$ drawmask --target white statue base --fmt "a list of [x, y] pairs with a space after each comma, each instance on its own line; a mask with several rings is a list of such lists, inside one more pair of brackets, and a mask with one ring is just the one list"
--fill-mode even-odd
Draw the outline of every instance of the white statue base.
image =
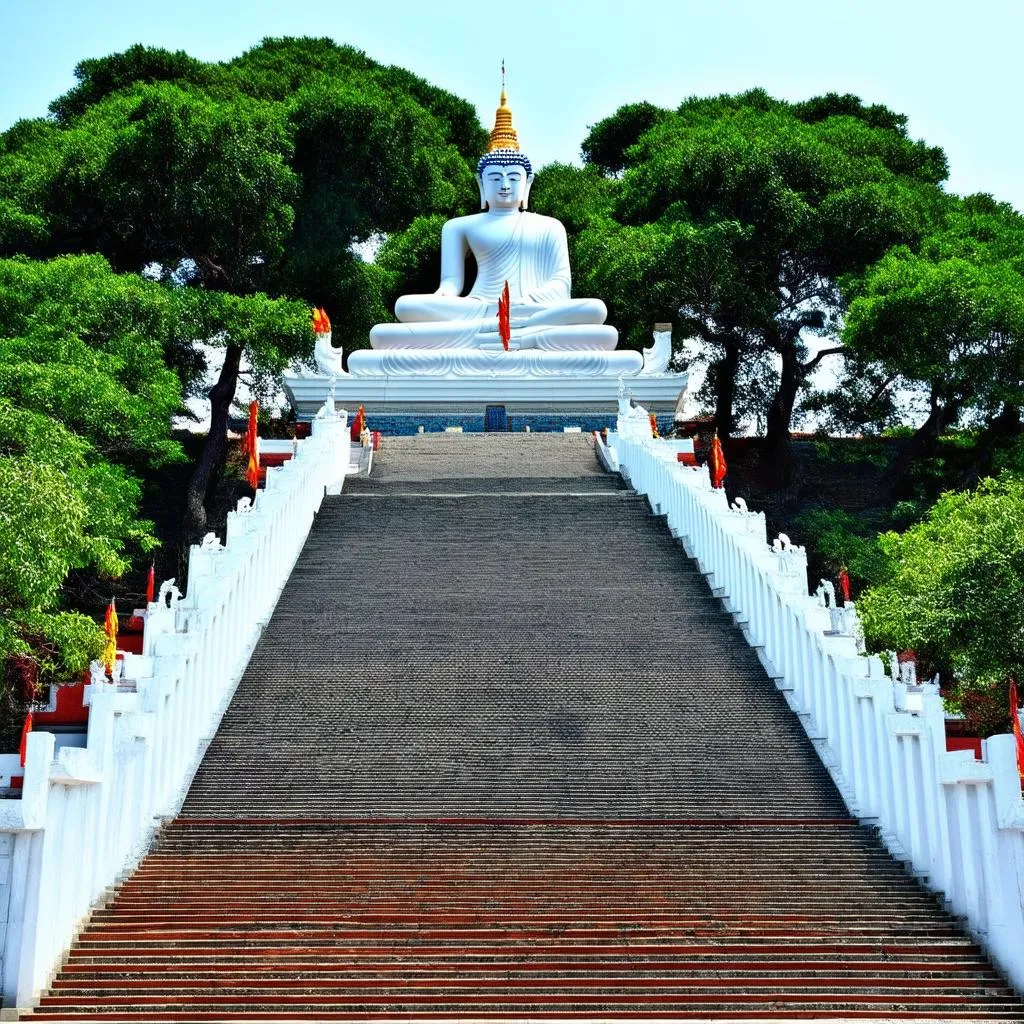
[[368, 414], [479, 416], [487, 406], [504, 406], [510, 415], [595, 414], [616, 413], [620, 385], [647, 408], [663, 414], [674, 410], [687, 384], [688, 374], [668, 372], [671, 350], [671, 325], [659, 324], [655, 325], [653, 345], [643, 351], [551, 351], [535, 349], [505, 351], [502, 347], [446, 350], [370, 349], [355, 351], [348, 358], [348, 372], [343, 372], [341, 348], [332, 348], [330, 335], [318, 336], [315, 356], [317, 373], [299, 372], [284, 376], [284, 387], [299, 420], [311, 420], [329, 396], [349, 410], [364, 405]]
[[629, 351], [549, 351], [534, 349], [506, 352], [500, 345], [495, 349], [478, 348], [425, 351], [409, 349], [360, 350], [349, 355], [348, 372], [355, 377], [425, 376], [437, 378], [488, 377], [496, 376], [522, 378], [609, 376], [635, 376], [642, 370], [644, 361], [640, 353]]
[[616, 414], [620, 385], [648, 409], [665, 414], [674, 410], [687, 384], [688, 374], [669, 372], [671, 326], [658, 324], [655, 328], [653, 345], [641, 354], [633, 351], [556, 352], [531, 349], [512, 351], [485, 348], [421, 351], [410, 349], [360, 350], [349, 355], [349, 373], [341, 370], [341, 349], [331, 348], [329, 336], [318, 339], [318, 372], [286, 375], [283, 384], [299, 420], [310, 420], [331, 394], [345, 408], [354, 409], [363, 404], [368, 414], [406, 416], [425, 415], [463, 418], [483, 415], [487, 406], [504, 406], [510, 416], [592, 414]]
[[[450, 378], [421, 376], [345, 376], [284, 377], [284, 387], [299, 420], [310, 421], [332, 392], [338, 405], [351, 411], [363, 404], [372, 427], [376, 418], [382, 415], [413, 416], [422, 414], [436, 420], [437, 416], [452, 415], [454, 426], [463, 418], [483, 416], [487, 406], [503, 406], [510, 416], [549, 416], [555, 414], [606, 414], [612, 424], [617, 410], [619, 379], [609, 376], [556, 376], [545, 377], [486, 376]], [[687, 373], [621, 377], [622, 383], [636, 400], [655, 413], [672, 414], [687, 383]]]

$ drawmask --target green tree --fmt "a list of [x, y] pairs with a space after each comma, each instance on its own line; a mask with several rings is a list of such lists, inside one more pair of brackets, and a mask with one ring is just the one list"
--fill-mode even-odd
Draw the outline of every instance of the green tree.
[[470, 105], [403, 70], [381, 66], [357, 50], [322, 39], [270, 39], [229, 63], [207, 64], [183, 54], [142, 47], [79, 64], [77, 86], [52, 104], [53, 121], [20, 122], [0, 142], [0, 252], [45, 256], [63, 252], [101, 252], [121, 271], [153, 270], [196, 291], [253, 297], [264, 336], [247, 329], [239, 317], [246, 306], [197, 298], [199, 312], [183, 314], [183, 322], [214, 329], [213, 335], [179, 333], [172, 364], [185, 376], [201, 368], [194, 342], [208, 341], [225, 346], [224, 368], [211, 392], [213, 426], [190, 488], [190, 536], [204, 530], [203, 499], [223, 467], [226, 425], [243, 354], [269, 372], [279, 372], [291, 359], [311, 356], [312, 326], [296, 331], [296, 306], [275, 299], [302, 296], [307, 304], [325, 305], [347, 350], [366, 344], [365, 333], [382, 311], [381, 290], [391, 277], [357, 257], [353, 245], [405, 227], [416, 213], [455, 212], [473, 197], [471, 166], [486, 137]]
[[965, 199], [949, 198], [945, 217], [916, 249], [897, 245], [862, 275], [845, 283], [851, 301], [842, 337], [861, 362], [874, 364], [881, 382], [875, 401], [897, 385], [923, 389], [928, 397], [928, 414], [890, 471], [891, 483], [898, 485], [913, 460], [932, 453], [940, 436], [965, 414], [989, 424], [1001, 415], [1019, 432], [1020, 412], [1024, 399], [1024, 217], [984, 195]]
[[924, 518], [902, 534], [886, 533], [878, 541], [893, 570], [886, 580], [864, 592], [858, 604], [867, 639], [873, 649], [912, 649], [955, 686], [955, 700], [970, 692], [998, 694], [1003, 708], [1002, 689], [1008, 676], [1022, 677], [1024, 658], [1024, 481], [1005, 472], [997, 478], [985, 480], [975, 492], [946, 492]]
[[180, 448], [170, 437], [170, 418], [181, 406], [181, 383], [164, 358], [174, 346], [175, 290], [137, 276], [115, 274], [101, 256], [64, 257], [46, 263], [24, 259], [0, 261], [0, 662], [15, 654], [30, 657], [42, 671], [42, 681], [62, 680], [84, 669], [101, 641], [94, 621], [64, 609], [62, 589], [70, 570], [89, 570], [104, 579], [123, 575], [134, 555], [153, 549], [152, 525], [137, 518], [142, 492], [138, 474], [181, 458]]
[[282, 299], [273, 299], [262, 293], [241, 295], [195, 288], [180, 288], [176, 295], [180, 330], [195, 338], [214, 340], [225, 349], [224, 364], [217, 381], [209, 393], [211, 404], [211, 423], [207, 440], [187, 488], [188, 535], [199, 538], [206, 530], [207, 504], [215, 489], [226, 459], [228, 418], [236, 387], [243, 354], [247, 355], [250, 366], [257, 376], [274, 377], [280, 374], [297, 352], [307, 351], [311, 330], [310, 309], [305, 303]]
[[135, 275], [116, 275], [102, 256], [63, 257], [45, 263], [26, 259], [0, 260], [0, 396], [20, 407], [53, 417], [89, 441], [106, 458], [141, 469], [181, 457], [180, 448], [170, 438], [170, 418], [181, 406], [181, 383], [167, 362], [177, 343], [178, 318], [173, 291]]
[[807, 339], [813, 336], [835, 337], [845, 308], [839, 277], [863, 269], [896, 244], [918, 241], [929, 229], [947, 167], [942, 152], [908, 138], [904, 118], [881, 107], [865, 107], [856, 97], [829, 95], [801, 104], [787, 104], [756, 90], [742, 95], [688, 100], [675, 111], [653, 111], [644, 105], [628, 107], [593, 128], [583, 150], [603, 172], [620, 178], [613, 223], [600, 227], [590, 249], [615, 250], [604, 278], [615, 296], [650, 295], [649, 312], [678, 314], [681, 331], [699, 336], [711, 349], [719, 395], [717, 410], [720, 433], [730, 430], [732, 395], [740, 365], [771, 351], [780, 362], [779, 384], [767, 413], [767, 447], [779, 482], [787, 483], [791, 465], [789, 430], [798, 395], [824, 354], [841, 351], [837, 343], [808, 358]]

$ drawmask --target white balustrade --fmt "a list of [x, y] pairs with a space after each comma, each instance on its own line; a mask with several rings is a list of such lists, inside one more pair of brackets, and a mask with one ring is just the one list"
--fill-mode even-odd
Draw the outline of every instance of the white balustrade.
[[3, 1001], [5, 1006], [29, 1006], [44, 988], [91, 907], [136, 864], [162, 822], [175, 814], [296, 561], [325, 493], [339, 493], [349, 462], [349, 433], [345, 412], [336, 413], [330, 400], [313, 424], [311, 437], [295, 444], [293, 459], [267, 471], [266, 487], [229, 514], [224, 545], [212, 534], [190, 550], [187, 596], [168, 581], [146, 612], [142, 655], [126, 654], [121, 683], [106, 682], [96, 670], [85, 694], [90, 710], [85, 747], [55, 747], [55, 735], [39, 729], [28, 736], [22, 799], [0, 799], [0, 901], [6, 902], [6, 927], [3, 940]]
[[943, 894], [952, 913], [965, 916], [968, 927], [1019, 991], [1024, 989], [1024, 810], [1013, 736], [1000, 734], [983, 742], [984, 761], [976, 761], [970, 751], [947, 752], [942, 701], [935, 684], [918, 685], [910, 674], [893, 681], [877, 656], [862, 656], [856, 609], [848, 605], [839, 616], [827, 606], [828, 587], [818, 596], [808, 595], [806, 553], [782, 537], [769, 546], [763, 514], [751, 513], [740, 499], [730, 509], [723, 489], [712, 489], [706, 469], [679, 465], [672, 449], [643, 429], [646, 412], [626, 405], [607, 441], [606, 465], [617, 466], [635, 490], [645, 495], [705, 575], [799, 718], [854, 816], [877, 827], [885, 845], [933, 890]]

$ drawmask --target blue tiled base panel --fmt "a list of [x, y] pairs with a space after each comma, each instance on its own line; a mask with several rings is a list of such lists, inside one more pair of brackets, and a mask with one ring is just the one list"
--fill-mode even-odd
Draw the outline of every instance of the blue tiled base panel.
[[[387, 436], [405, 436], [419, 433], [422, 426], [424, 433], [444, 432], [448, 427], [461, 427], [465, 433], [485, 432], [485, 418], [484, 414], [464, 413], [376, 414], [369, 410], [366, 415], [368, 428]], [[579, 427], [584, 433], [605, 428], [614, 429], [616, 420], [615, 413], [517, 414], [511, 411], [507, 416], [507, 430], [520, 433], [527, 427], [534, 432], [561, 432], [567, 427]], [[665, 433], [672, 428], [673, 418], [670, 414], [658, 417], [659, 431]]]

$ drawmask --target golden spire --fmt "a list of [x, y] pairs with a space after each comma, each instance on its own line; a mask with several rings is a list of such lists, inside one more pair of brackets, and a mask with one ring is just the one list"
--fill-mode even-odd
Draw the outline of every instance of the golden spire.
[[496, 112], [494, 126], [491, 131], [488, 152], [492, 152], [498, 149], [518, 151], [519, 147], [517, 133], [512, 124], [512, 113], [507, 104], [507, 98], [504, 81], [505, 74], [504, 61], [502, 61], [502, 88], [500, 98], [500, 104]]

